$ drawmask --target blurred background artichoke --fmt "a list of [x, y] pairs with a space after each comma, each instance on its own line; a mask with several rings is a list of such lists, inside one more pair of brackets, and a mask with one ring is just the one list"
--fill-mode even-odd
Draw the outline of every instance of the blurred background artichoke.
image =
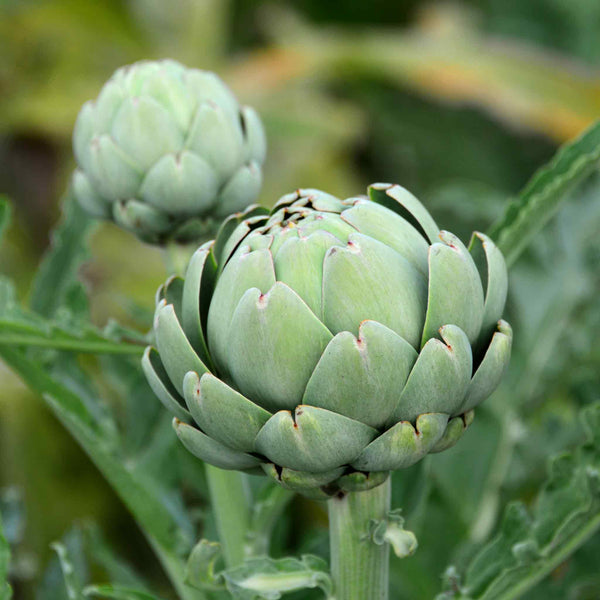
[[[118, 67], [140, 60], [170, 57], [190, 66], [217, 72], [236, 95], [261, 114], [269, 141], [269, 158], [265, 166], [262, 203], [298, 187], [319, 187], [339, 197], [350, 197], [373, 181], [397, 181], [417, 194], [437, 220], [466, 242], [473, 229], [485, 230], [538, 165], [548, 160], [560, 143], [577, 134], [600, 114], [600, 4], [594, 0], [536, 0], [532, 1], [460, 0], [444, 5], [420, 0], [327, 3], [310, 0], [277, 2], [241, 0], [116, 0], [100, 3], [89, 0], [6, 0], [0, 7], [3, 50], [0, 59], [0, 190], [14, 199], [16, 224], [9, 232], [0, 255], [0, 269], [15, 280], [20, 298], [27, 299], [33, 272], [49, 241], [49, 231], [59, 218], [59, 203], [75, 165], [70, 140], [78, 111]], [[581, 436], [575, 420], [578, 408], [598, 398], [600, 320], [593, 294], [600, 284], [598, 181], [592, 178], [512, 270], [506, 317], [518, 331], [507, 381], [478, 414], [478, 426], [469, 430], [457, 447], [411, 468], [405, 478], [394, 479], [395, 501], [415, 525], [421, 546], [434, 549], [392, 565], [392, 597], [432, 597], [439, 589], [440, 565], [462, 560], [496, 527], [500, 509], [511, 498], [529, 499], [543, 476], [547, 454], [570, 446]], [[49, 543], [63, 535], [77, 518], [93, 518], [118, 550], [155, 582], [155, 590], [169, 590], [129, 514], [71, 439], [16, 377], [0, 364], [0, 488], [17, 489], [22, 503], [5, 501], [18, 525], [11, 529], [17, 598], [51, 597], [47, 583], [56, 578]], [[91, 241], [91, 256], [81, 269], [94, 321], [103, 325], [111, 315], [144, 331], [151, 325], [153, 292], [166, 276], [160, 252], [142, 245], [110, 223], [101, 224]], [[532, 598], [599, 597], [600, 582], [592, 566], [600, 548], [597, 538], [578, 552], [566, 568], [528, 594]], [[110, 400], [139, 462], [161, 469], [141, 441], [160, 424], [161, 409], [142, 398], [145, 420], [135, 406]], [[283, 518], [275, 551], [317, 552], [324, 547], [324, 511], [304, 500], [295, 500], [294, 513], [313, 525], [304, 532], [294, 532]], [[102, 571], [112, 568], [104, 544], [86, 529], [101, 560]], [[187, 476], [184, 499], [195, 500], [202, 482]], [[99, 386], [106, 399], [118, 397], [110, 381]], [[77, 549], [83, 533], [70, 531], [67, 542]], [[417, 525], [427, 510], [427, 527]], [[178, 472], [193, 468], [181, 461]]]
[[152, 243], [196, 241], [215, 232], [220, 221], [230, 214], [241, 211], [257, 199], [262, 181], [261, 167], [266, 154], [266, 141], [261, 120], [252, 108], [240, 106], [231, 92], [215, 73], [185, 67], [174, 60], [143, 61], [118, 69], [103, 87], [97, 99], [85, 103], [78, 116], [74, 131], [74, 152], [79, 166], [73, 177], [74, 192], [82, 207], [93, 216], [111, 219], [143, 240]]

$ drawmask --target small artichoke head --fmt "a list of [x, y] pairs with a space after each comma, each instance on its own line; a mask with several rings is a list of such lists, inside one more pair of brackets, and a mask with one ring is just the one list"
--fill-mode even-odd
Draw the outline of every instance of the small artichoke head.
[[384, 481], [390, 471], [410, 466], [428, 454], [453, 446], [473, 418], [473, 409], [496, 389], [510, 357], [511, 327], [501, 319], [507, 292], [507, 274], [503, 257], [490, 238], [476, 232], [468, 248], [453, 234], [440, 230], [421, 202], [398, 185], [376, 184], [369, 189], [369, 196], [342, 200], [317, 190], [301, 190], [280, 199], [271, 212], [257, 207], [225, 221], [216, 240], [201, 247], [192, 258], [184, 280], [173, 278], [159, 291], [155, 322], [157, 349], [147, 348], [143, 366], [154, 391], [176, 416], [175, 428], [184, 445], [201, 459], [225, 469], [262, 470], [287, 487], [318, 497], [371, 487]]
[[234, 95], [218, 76], [210, 72], [187, 68], [172, 60], [140, 62], [118, 69], [103, 87], [98, 97], [83, 106], [76, 121], [73, 140], [74, 151], [78, 166], [73, 178], [73, 189], [80, 204], [93, 216], [112, 220], [146, 242], [163, 243], [168, 240], [185, 241], [196, 239], [231, 213], [241, 211], [256, 200], [262, 183], [262, 165], [265, 159], [266, 141], [260, 118], [252, 108], [239, 105]]

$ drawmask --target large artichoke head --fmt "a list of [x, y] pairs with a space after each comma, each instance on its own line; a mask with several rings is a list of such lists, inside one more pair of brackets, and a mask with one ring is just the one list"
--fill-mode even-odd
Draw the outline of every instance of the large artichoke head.
[[367, 196], [341, 200], [317, 190], [300, 190], [281, 199], [270, 213], [259, 207], [225, 221], [216, 240], [199, 248], [191, 260], [185, 279], [172, 278], [159, 290], [155, 319], [156, 349], [147, 348], [143, 367], [154, 391], [175, 416], [176, 433], [190, 451], [207, 462], [225, 469], [254, 470], [259, 467], [284, 486], [317, 496], [367, 488], [383, 482], [390, 471], [410, 466], [431, 452], [439, 452], [454, 444], [472, 420], [473, 409], [496, 389], [510, 356], [511, 327], [500, 319], [506, 299], [507, 275], [503, 257], [490, 238], [476, 232], [468, 250], [456, 236], [439, 228], [422, 204], [401, 186], [372, 185]]
[[149, 243], [162, 243], [170, 239], [181, 241], [196, 239], [229, 214], [243, 210], [257, 198], [262, 182], [261, 168], [265, 157], [266, 143], [261, 121], [253, 108], [240, 106], [231, 91], [214, 73], [187, 68], [172, 60], [154, 62], [144, 61], [117, 70], [104, 86], [96, 100], [87, 102], [79, 113], [74, 132], [74, 150], [78, 165], [73, 181], [75, 194], [82, 206], [95, 217], [110, 219]]

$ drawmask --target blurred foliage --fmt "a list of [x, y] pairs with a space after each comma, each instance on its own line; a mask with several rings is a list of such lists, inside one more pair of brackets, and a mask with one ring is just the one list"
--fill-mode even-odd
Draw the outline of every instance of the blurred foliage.
[[[88, 314], [102, 332], [111, 317], [141, 333], [149, 329], [155, 290], [165, 277], [162, 255], [109, 224], [100, 224], [88, 240], [83, 225], [67, 243], [80, 248], [68, 253], [74, 262], [54, 273], [47, 265], [33, 280], [73, 167], [70, 136], [77, 112], [118, 66], [144, 58], [172, 57], [192, 66], [217, 70], [244, 102], [257, 107], [265, 123], [270, 144], [262, 202], [268, 205], [296, 187], [319, 187], [342, 197], [361, 193], [373, 180], [403, 183], [426, 202], [440, 224], [467, 239], [473, 229], [484, 230], [504, 212], [505, 204], [553, 154], [558, 144], [576, 135], [600, 115], [600, 4], [595, 0], [463, 0], [449, 5], [418, 0], [358, 2], [223, 0], [4, 0], [0, 5], [0, 191], [12, 197], [15, 214], [0, 251], [0, 271], [13, 279], [18, 300], [68, 329]], [[548, 456], [578, 445], [583, 435], [577, 417], [581, 408], [599, 399], [600, 323], [596, 292], [600, 287], [600, 182], [594, 177], [578, 190], [512, 270], [508, 317], [516, 332], [513, 363], [501, 390], [478, 412], [475, 425], [456, 448], [394, 475], [394, 506], [400, 506], [421, 547], [413, 557], [392, 562], [392, 598], [432, 598], [440, 591], [446, 564], [464, 574], [471, 560], [498, 531], [505, 506], [515, 499], [531, 505], [545, 479]], [[103, 581], [173, 597], [158, 563], [127, 511], [84, 454], [32, 393], [0, 362], [0, 485], [4, 535], [11, 546], [10, 572], [16, 598], [67, 598], [67, 589], [49, 542], [62, 538], [63, 559], [73, 562], [81, 586]], [[147, 493], [187, 523], [190, 540], [204, 517], [203, 535], [214, 538], [214, 525], [204, 502], [203, 470], [178, 448], [162, 413], [129, 357], [76, 358], [36, 347], [26, 357], [45, 365], [47, 375], [78, 397], [128, 467], [142, 477]], [[529, 598], [589, 600], [600, 595], [597, 568], [600, 540], [597, 534], [525, 596]], [[276, 525], [272, 556], [309, 553], [327, 557], [326, 507], [297, 498]], [[57, 283], [45, 296], [40, 277]], [[92, 518], [99, 528], [84, 523], [71, 527], [73, 520]], [[64, 301], [74, 309], [67, 314], [58, 310]], [[318, 598], [315, 591], [289, 598]], [[258, 496], [262, 481], [251, 479]]]

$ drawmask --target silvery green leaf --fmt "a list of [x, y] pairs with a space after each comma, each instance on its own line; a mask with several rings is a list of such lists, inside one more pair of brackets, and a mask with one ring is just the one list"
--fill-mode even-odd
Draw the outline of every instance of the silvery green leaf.
[[226, 582], [227, 588], [236, 600], [279, 600], [284, 593], [310, 588], [321, 588], [327, 597], [333, 600], [332, 591], [332, 584], [327, 565], [322, 559], [309, 555], [303, 555], [300, 559], [292, 558], [273, 559], [265, 557], [246, 560], [242, 566], [224, 571], [222, 575]]
[[221, 558], [221, 547], [219, 543], [203, 539], [194, 546], [186, 565], [184, 577], [187, 584], [194, 587], [205, 590], [220, 590], [224, 589], [224, 580], [221, 572], [215, 572], [216, 564]]
[[293, 491], [304, 492], [308, 490], [324, 486], [338, 479], [344, 473], [345, 467], [338, 467], [322, 472], [300, 471], [285, 467], [276, 466], [272, 463], [267, 463], [262, 465], [263, 469], [268, 476], [285, 488]]
[[443, 413], [454, 414], [461, 405], [472, 373], [472, 361], [471, 348], [466, 335], [458, 326], [448, 324], [439, 328], [439, 335], [443, 341], [435, 337], [428, 340], [422, 349], [409, 375], [405, 386], [387, 423], [392, 424], [402, 421], [413, 421], [420, 415], [427, 413]]
[[158, 305], [155, 318], [155, 327], [157, 348], [161, 356], [162, 363], [173, 385], [179, 394], [183, 397], [183, 381], [187, 372], [194, 371], [200, 375], [208, 371], [207, 367], [202, 362], [188, 341], [176, 315], [174, 304], [166, 304], [166, 298]]
[[382, 471], [395, 470], [408, 467], [422, 459], [432, 448], [444, 433], [448, 419], [448, 415], [443, 413], [426, 413], [418, 415], [415, 427], [408, 421], [400, 421], [372, 441], [352, 462], [352, 466], [360, 471]]
[[600, 529], [600, 403], [582, 410], [582, 418], [588, 439], [573, 451], [561, 454], [552, 458], [549, 477], [540, 491], [531, 511], [521, 503], [513, 503], [508, 506], [499, 533], [476, 554], [467, 568], [459, 590], [445, 592], [448, 598], [482, 600], [506, 600], [521, 597], [537, 583], [551, 572]]
[[395, 554], [399, 558], [404, 558], [413, 554], [416, 550], [418, 546], [417, 538], [413, 532], [404, 529], [404, 519], [401, 515], [401, 509], [397, 509], [389, 512], [386, 519], [380, 520], [372, 520], [369, 524], [369, 535], [374, 543], [380, 545], [387, 543], [391, 546]]
[[268, 250], [258, 250], [252, 252], [236, 254], [227, 264], [217, 281], [208, 312], [207, 329], [208, 342], [210, 347], [214, 362], [221, 372], [228, 373], [230, 360], [229, 335], [232, 320], [238, 304], [248, 289], [253, 288], [266, 294], [275, 282], [275, 276], [272, 258]]
[[512, 329], [509, 324], [501, 320], [497, 326], [497, 330], [493, 335], [481, 362], [468, 385], [463, 402], [460, 407], [460, 412], [466, 412], [474, 408], [497, 388], [509, 362], [512, 342]]
[[182, 580], [183, 566], [176, 557], [178, 552], [191, 545], [182, 522], [186, 520], [188, 516], [177, 512], [170, 500], [153, 486], [149, 486], [146, 477], [124, 462], [119, 454], [114, 452], [113, 444], [95, 424], [95, 419], [81, 398], [52, 377], [43, 366], [30, 359], [17, 349], [6, 345], [0, 345], [0, 355], [5, 363], [26, 381], [31, 389], [40, 394], [46, 404], [80, 444], [127, 505], [150, 538], [158, 555], [166, 562], [169, 576], [177, 587]]

